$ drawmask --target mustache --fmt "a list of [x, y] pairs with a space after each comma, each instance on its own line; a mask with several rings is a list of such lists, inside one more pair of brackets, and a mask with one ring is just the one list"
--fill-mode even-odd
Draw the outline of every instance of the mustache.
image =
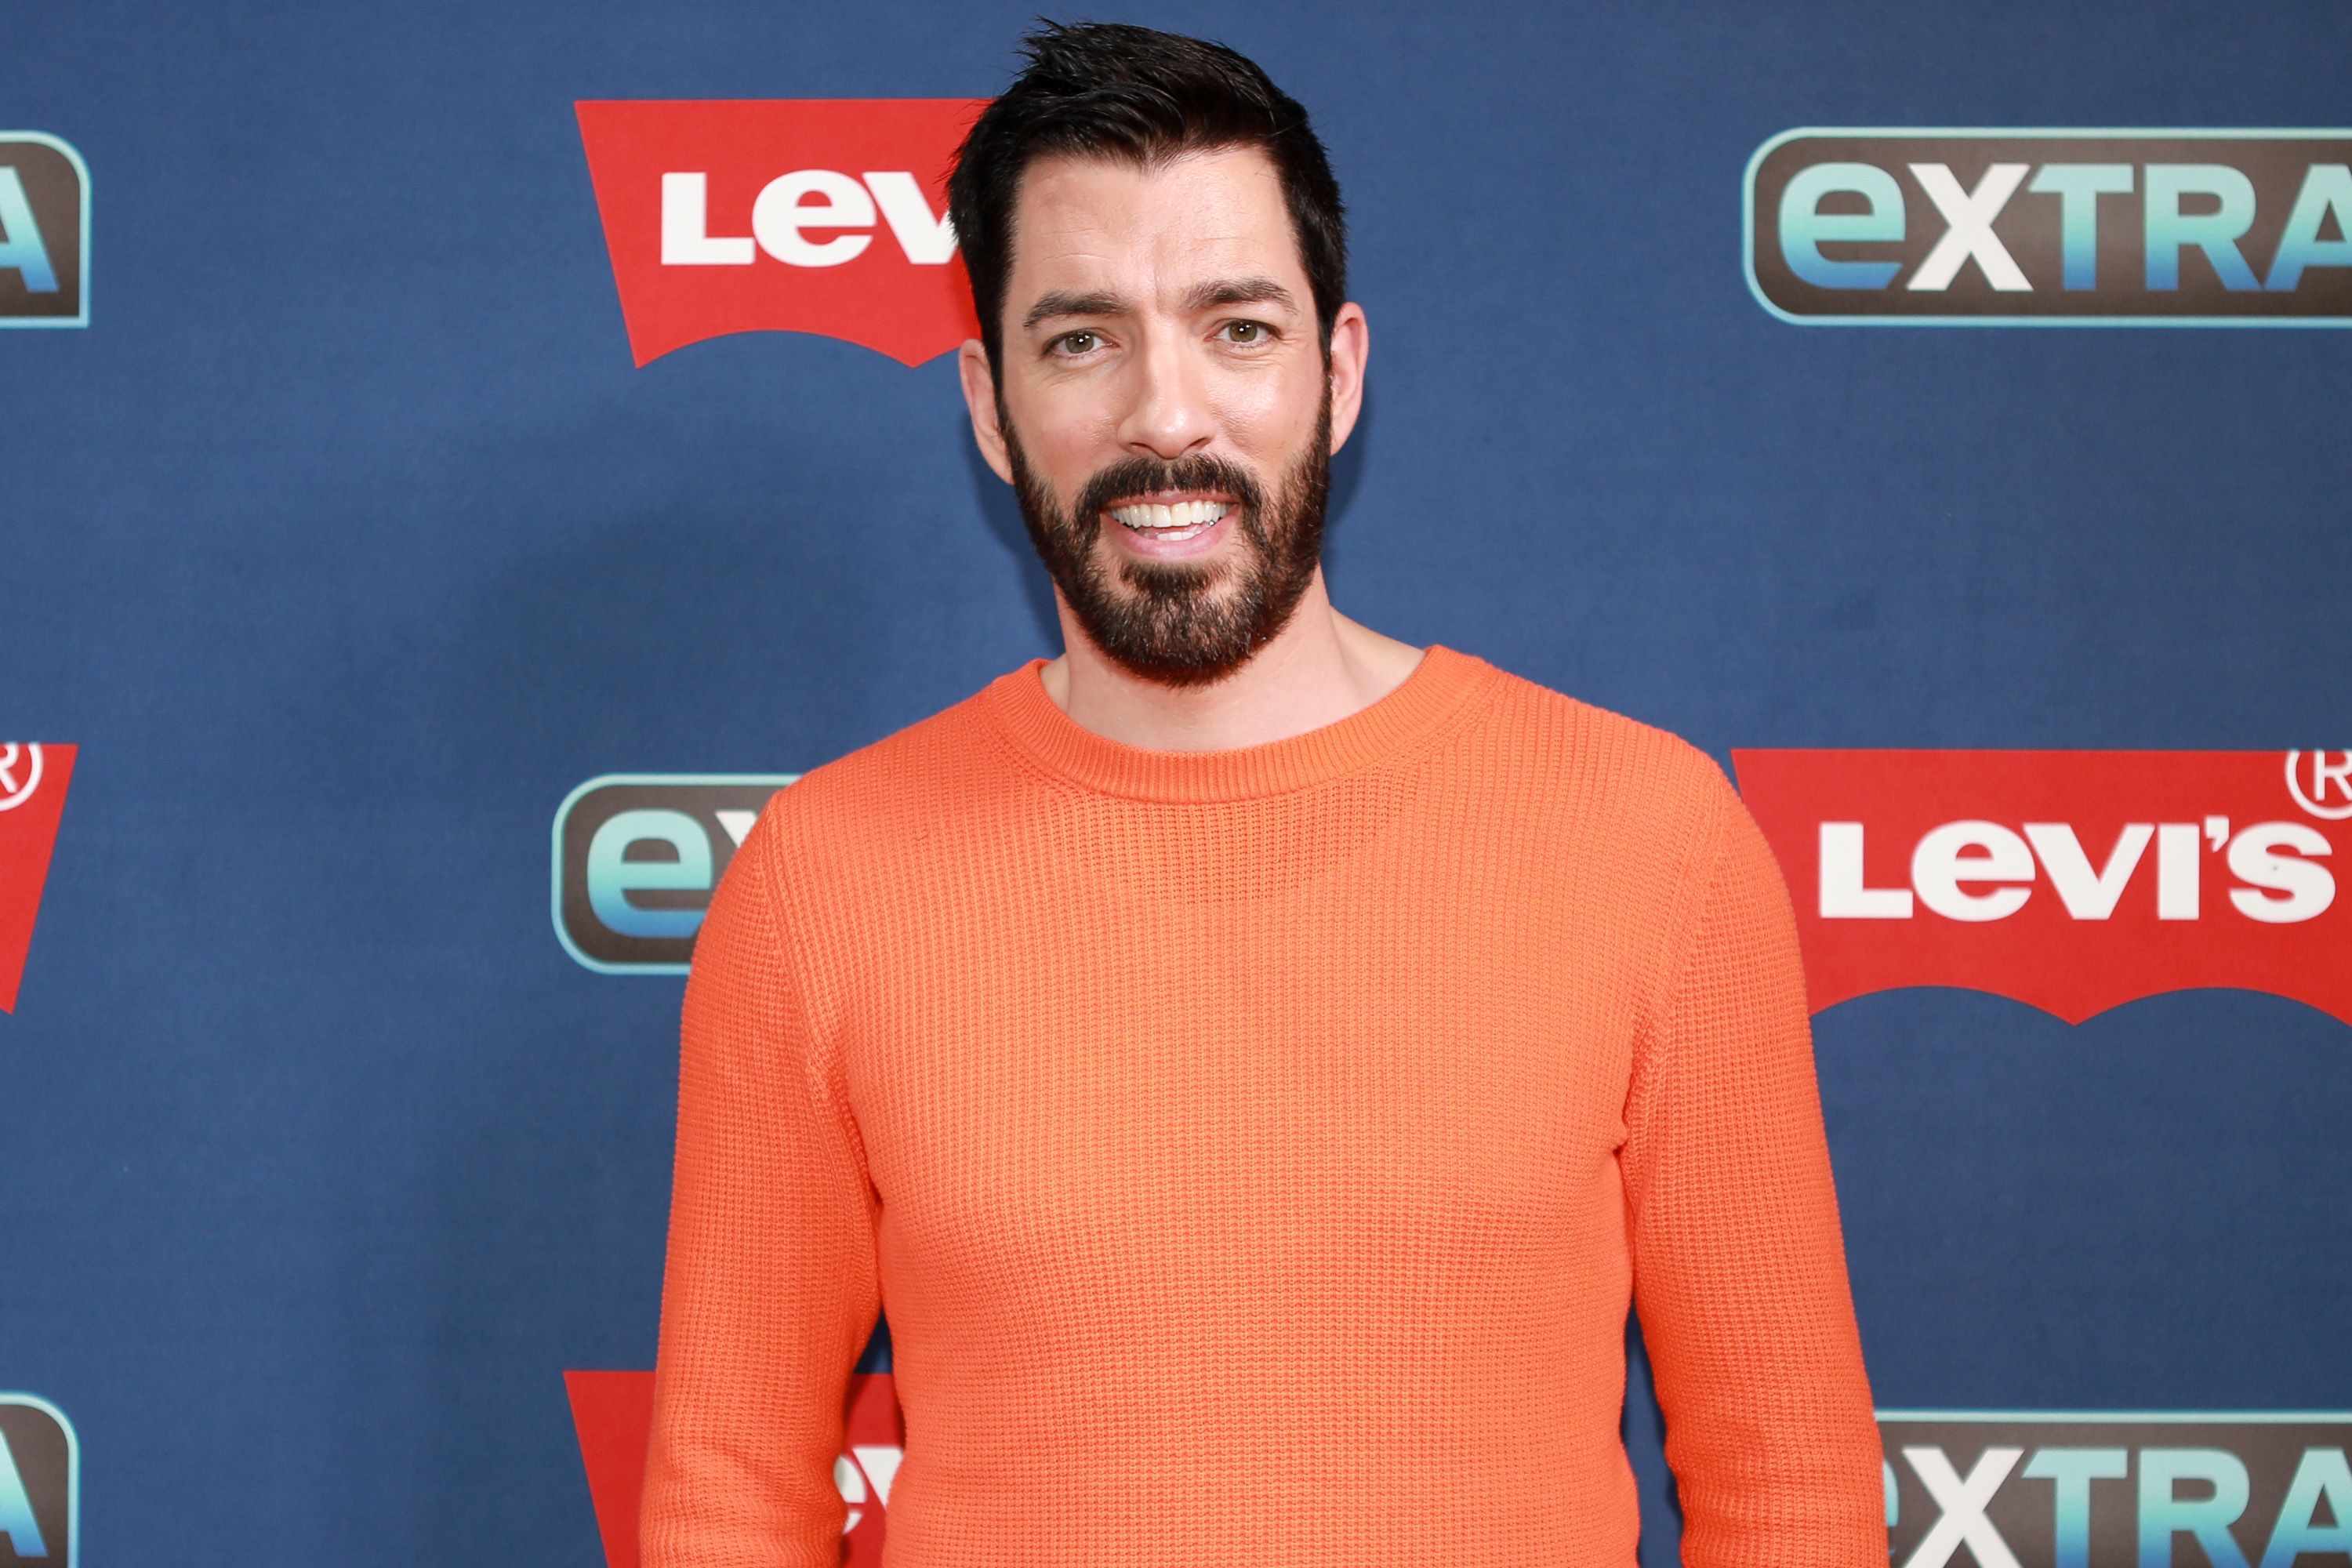
[[1100, 518], [1113, 502], [1138, 495], [1186, 490], [1218, 490], [1233, 496], [1238, 507], [1241, 521], [1246, 527], [1263, 515], [1263, 492], [1250, 472], [1224, 459], [1196, 454], [1169, 461], [1138, 454], [1106, 468], [1089, 479], [1080, 491], [1070, 519], [1082, 541], [1090, 543], [1100, 525]]

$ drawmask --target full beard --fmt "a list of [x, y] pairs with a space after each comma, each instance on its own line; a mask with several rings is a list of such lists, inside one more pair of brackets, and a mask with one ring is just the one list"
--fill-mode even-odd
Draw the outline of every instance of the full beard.
[[[1125, 459], [1092, 476], [1067, 513], [1028, 464], [1000, 402], [999, 415], [1019, 506], [1032, 543], [1087, 637], [1107, 656], [1139, 678], [1174, 688], [1210, 685], [1232, 674], [1284, 628], [1313, 578], [1320, 555], [1328, 492], [1331, 421], [1328, 384], [1308, 447], [1276, 486], [1271, 505], [1252, 473], [1224, 459], [1195, 455], [1170, 461], [1141, 456]], [[1108, 572], [1095, 552], [1108, 506], [1125, 498], [1181, 490], [1216, 490], [1234, 498], [1235, 558], [1207, 563], [1125, 561]]]

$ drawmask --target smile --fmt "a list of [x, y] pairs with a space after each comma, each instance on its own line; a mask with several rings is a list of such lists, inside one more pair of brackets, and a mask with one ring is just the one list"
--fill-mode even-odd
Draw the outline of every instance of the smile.
[[1118, 504], [1106, 509], [1112, 519], [1137, 533], [1160, 542], [1177, 543], [1195, 538], [1225, 519], [1234, 510], [1234, 503], [1226, 500], [1190, 500], [1168, 503], [1139, 501]]

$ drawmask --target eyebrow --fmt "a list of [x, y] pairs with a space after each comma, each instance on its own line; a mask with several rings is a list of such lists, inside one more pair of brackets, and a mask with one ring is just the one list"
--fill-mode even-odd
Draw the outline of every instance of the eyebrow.
[[[1188, 313], [1227, 305], [1270, 303], [1295, 310], [1297, 301], [1289, 290], [1272, 279], [1260, 275], [1203, 282], [1187, 292], [1182, 306]], [[1054, 291], [1042, 296], [1024, 316], [1024, 331], [1033, 330], [1045, 321], [1066, 316], [1114, 316], [1131, 313], [1132, 308], [1120, 295], [1102, 290], [1090, 292]]]
[[1084, 315], [1108, 316], [1128, 313], [1129, 307], [1119, 296], [1107, 291], [1086, 292], [1055, 291], [1041, 297], [1032, 307], [1024, 319], [1024, 331], [1033, 329], [1042, 322], [1057, 317]]
[[1289, 290], [1272, 279], [1261, 275], [1221, 280], [1197, 286], [1186, 295], [1185, 307], [1189, 312], [1227, 305], [1270, 303], [1295, 310], [1296, 302]]

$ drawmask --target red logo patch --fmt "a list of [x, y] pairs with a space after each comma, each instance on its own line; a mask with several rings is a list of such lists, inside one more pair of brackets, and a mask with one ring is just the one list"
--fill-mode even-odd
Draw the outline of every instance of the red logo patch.
[[75, 746], [0, 742], [0, 1013], [14, 1010], [75, 759]]
[[843, 100], [582, 101], [575, 106], [634, 356], [639, 366], [680, 346], [738, 331], [792, 331], [836, 337], [918, 365], [979, 335], [969, 285], [947, 215], [946, 183], [956, 148], [986, 100]]
[[[564, 1375], [608, 1568], [639, 1568], [640, 1496], [652, 1418], [654, 1374], [648, 1372], [566, 1372]], [[885, 1510], [904, 1452], [904, 1428], [890, 1374], [855, 1374], [849, 1379], [845, 1451], [835, 1462], [835, 1480], [847, 1504], [844, 1568], [879, 1568], [886, 1528]]]
[[2007, 995], [2074, 1023], [2135, 998], [2187, 988], [2231, 987], [2275, 993], [2352, 1023], [2352, 902], [2338, 896], [2339, 869], [2352, 850], [2352, 752], [2232, 752], [1758, 750], [1733, 752], [1743, 796], [1778, 856], [1795, 903], [1813, 1011], [1877, 990], [1948, 985]]

